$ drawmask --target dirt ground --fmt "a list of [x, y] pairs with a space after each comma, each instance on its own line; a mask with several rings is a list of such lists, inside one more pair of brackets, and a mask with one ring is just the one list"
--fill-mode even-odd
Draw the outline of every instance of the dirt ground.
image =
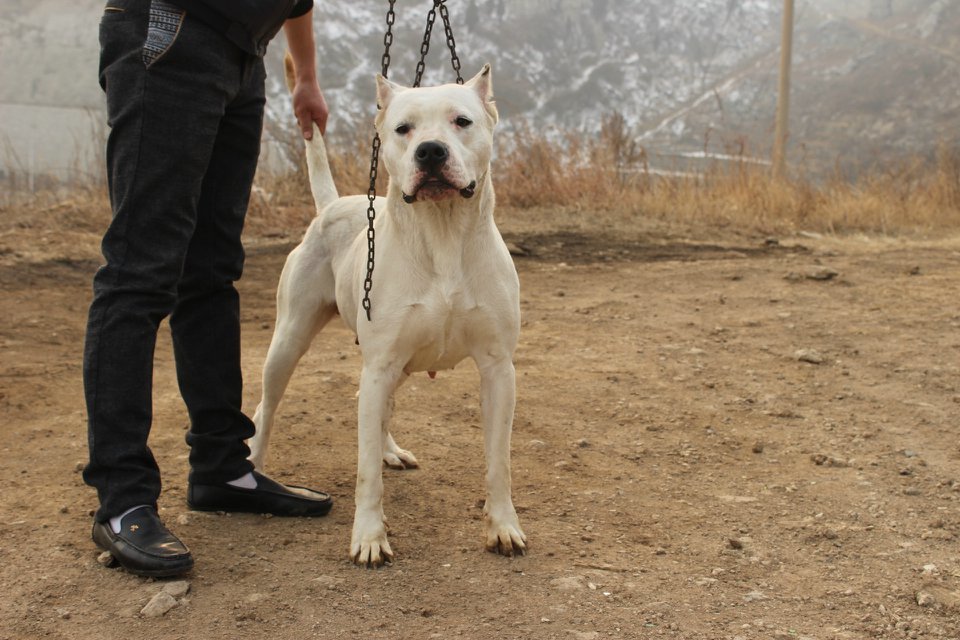
[[[531, 547], [528, 556], [508, 559], [482, 549], [483, 462], [476, 370], [469, 361], [432, 381], [423, 374], [399, 392], [394, 435], [422, 462], [419, 471], [385, 471], [386, 502], [397, 562], [378, 571], [355, 568], [348, 560], [356, 454], [355, 395], [361, 363], [351, 333], [332, 324], [304, 358], [282, 406], [268, 470], [280, 480], [328, 490], [337, 504], [324, 520], [191, 513], [186, 506], [185, 412], [177, 391], [168, 331], [163, 327], [156, 356], [154, 449], [165, 475], [160, 514], [195, 552], [189, 592], [164, 616], [150, 619], [139, 612], [166, 583], [102, 567], [89, 536], [95, 496], [78, 473], [86, 454], [80, 356], [90, 280], [98, 262], [95, 230], [51, 231], [24, 224], [0, 234], [0, 403], [3, 419], [0, 470], [0, 638], [56, 638], [516, 638], [588, 640], [607, 638], [755, 639], [960, 638], [960, 296], [960, 239], [921, 240], [784, 235], [779, 238], [637, 221], [608, 232], [585, 213], [561, 220], [513, 213], [501, 226], [517, 248], [524, 318], [517, 364], [519, 393], [513, 440], [514, 498]], [[259, 393], [259, 371], [272, 331], [275, 281], [297, 233], [250, 237], [247, 271], [242, 282], [246, 407], [252, 411]]]

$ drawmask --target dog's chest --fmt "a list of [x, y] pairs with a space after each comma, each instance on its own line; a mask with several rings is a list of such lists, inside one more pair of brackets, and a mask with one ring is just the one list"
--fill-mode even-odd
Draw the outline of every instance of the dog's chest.
[[409, 360], [404, 368], [409, 373], [417, 371], [431, 371], [449, 369], [470, 355], [477, 336], [483, 333], [482, 328], [486, 322], [484, 309], [472, 292], [462, 287], [451, 286], [434, 288], [409, 305], [404, 322], [405, 345]]

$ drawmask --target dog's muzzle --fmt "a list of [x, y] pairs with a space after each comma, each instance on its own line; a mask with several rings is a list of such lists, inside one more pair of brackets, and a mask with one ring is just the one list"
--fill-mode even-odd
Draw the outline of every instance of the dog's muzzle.
[[412, 194], [402, 193], [403, 201], [409, 204], [415, 203], [421, 190], [425, 188], [430, 192], [457, 191], [463, 198], [470, 198], [475, 195], [476, 187], [476, 181], [471, 181], [466, 187], [458, 188], [444, 176], [444, 169], [450, 157], [450, 151], [446, 144], [438, 141], [426, 141], [419, 144], [416, 149], [413, 157], [417, 167], [424, 177]]

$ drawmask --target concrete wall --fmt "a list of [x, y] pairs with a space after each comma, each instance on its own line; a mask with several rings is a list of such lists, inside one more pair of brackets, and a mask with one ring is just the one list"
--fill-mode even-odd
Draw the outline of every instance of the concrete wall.
[[104, 113], [98, 109], [0, 103], [0, 176], [8, 179], [15, 176], [20, 185], [50, 177], [66, 182], [97, 180], [103, 175], [103, 152], [107, 130]]

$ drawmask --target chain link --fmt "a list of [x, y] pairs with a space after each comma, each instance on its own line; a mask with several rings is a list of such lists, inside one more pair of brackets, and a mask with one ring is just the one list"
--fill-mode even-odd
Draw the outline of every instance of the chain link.
[[464, 84], [461, 72], [461, 64], [456, 52], [456, 45], [451, 26], [447, 7], [444, 0], [433, 0], [434, 4], [428, 13], [423, 39], [421, 45], [420, 58], [417, 64], [416, 73], [413, 87], [419, 87], [425, 70], [425, 60], [429, 50], [433, 27], [438, 11], [443, 23], [447, 45], [451, 53], [451, 62], [457, 78], [457, 84]]
[[456, 76], [456, 83], [462, 85], [464, 82], [461, 72], [461, 64], [456, 52], [456, 45], [451, 26], [447, 8], [443, 0], [435, 0], [436, 6], [439, 6], [439, 11], [444, 27], [447, 45], [451, 54], [451, 63]]
[[367, 234], [367, 242], [368, 250], [365, 279], [363, 285], [364, 294], [362, 302], [362, 306], [369, 322], [371, 319], [371, 310], [370, 291], [372, 290], [373, 274], [375, 263], [375, 233], [374, 224], [376, 213], [374, 202], [376, 198], [376, 182], [377, 178], [379, 153], [381, 142], [379, 136], [375, 133], [372, 143], [370, 178], [370, 184], [368, 190], [368, 200], [367, 217], [368, 223]]
[[415, 78], [412, 85], [414, 87], [420, 86], [425, 69], [425, 60], [429, 50], [433, 26], [437, 13], [436, 8], [441, 4], [443, 0], [434, 0], [434, 6], [429, 10], [423, 38], [420, 50], [420, 58], [417, 64]]
[[[375, 233], [374, 224], [376, 213], [374, 205], [376, 197], [376, 186], [381, 140], [376, 132], [372, 140], [371, 161], [369, 178], [367, 218], [368, 222], [367, 235], [367, 244], [368, 250], [365, 279], [363, 285], [364, 294], [362, 305], [368, 321], [371, 321], [371, 308], [370, 293], [372, 289], [375, 260]], [[433, 6], [428, 13], [427, 20], [413, 87], [419, 87], [425, 70], [425, 62], [429, 49], [433, 26], [439, 11], [444, 27], [446, 42], [451, 54], [451, 62], [457, 78], [457, 84], [465, 83], [461, 75], [461, 64], [456, 52], [455, 44], [445, 0], [433, 0]], [[384, 37], [384, 51], [381, 61], [381, 76], [387, 78], [390, 62], [390, 48], [393, 42], [392, 28], [395, 22], [395, 14], [394, 7], [396, 0], [390, 0], [386, 18], [387, 28]]]
[[384, 37], [384, 51], [381, 62], [381, 74], [386, 78], [391, 59], [389, 51], [393, 41], [393, 35], [392, 30], [395, 20], [394, 4], [396, 0], [389, 0], [389, 6], [386, 18], [387, 28]]
[[[376, 198], [376, 184], [378, 172], [378, 164], [381, 142], [379, 135], [375, 133], [372, 142], [371, 160], [369, 178], [367, 218], [368, 222], [367, 235], [368, 254], [367, 258], [366, 273], [363, 285], [364, 294], [362, 302], [362, 307], [366, 314], [367, 320], [371, 322], [371, 307], [370, 294], [373, 282], [373, 273], [375, 265], [375, 232], [374, 225], [376, 214], [374, 203]], [[387, 28], [384, 37], [384, 53], [381, 60], [381, 74], [385, 79], [388, 74], [390, 62], [390, 48], [393, 42], [392, 28], [395, 22], [394, 0], [389, 0], [389, 5], [386, 17]]]

